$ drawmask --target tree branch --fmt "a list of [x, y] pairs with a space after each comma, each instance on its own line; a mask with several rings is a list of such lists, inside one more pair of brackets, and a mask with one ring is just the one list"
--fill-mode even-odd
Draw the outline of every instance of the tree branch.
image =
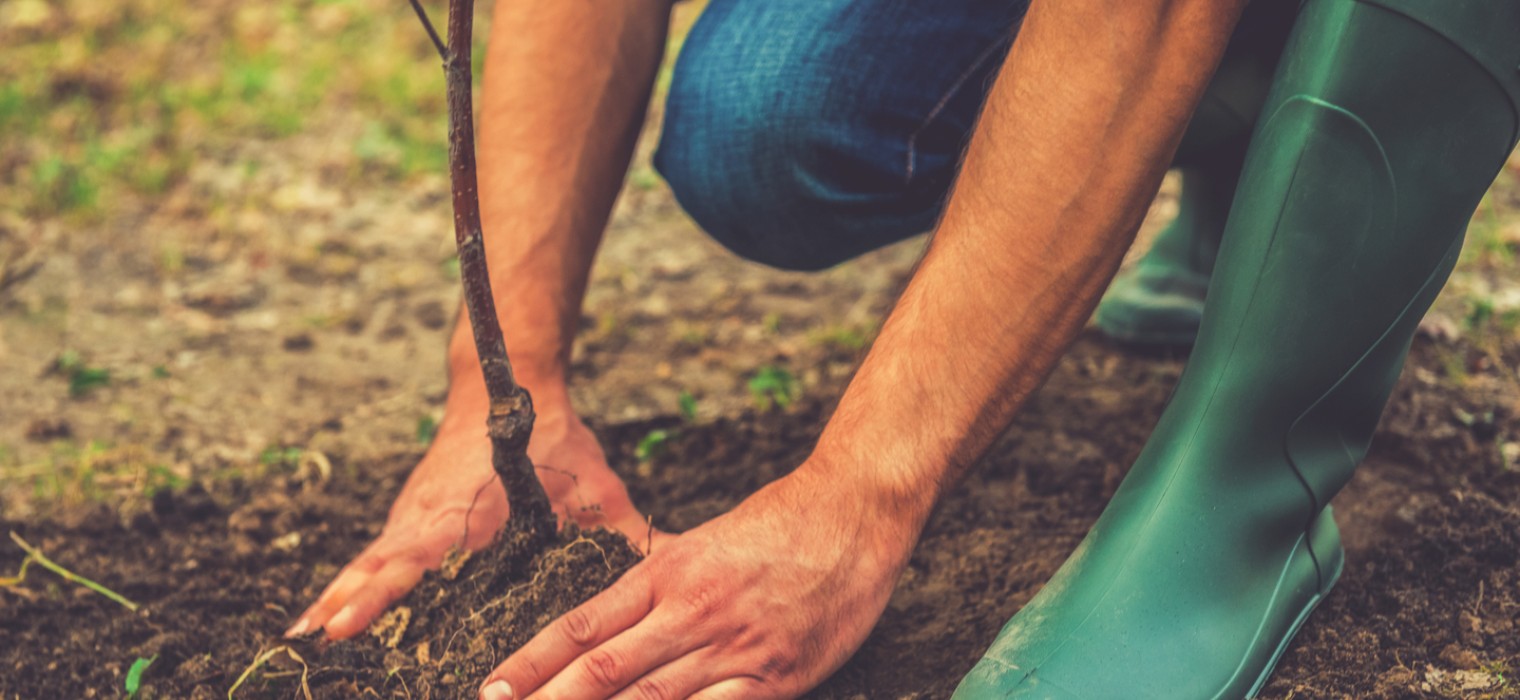
[[425, 30], [438, 52], [441, 59], [447, 62], [448, 58], [448, 52], [446, 47], [438, 35], [425, 10], [418, 0], [410, 0], [410, 3], [422, 24]]

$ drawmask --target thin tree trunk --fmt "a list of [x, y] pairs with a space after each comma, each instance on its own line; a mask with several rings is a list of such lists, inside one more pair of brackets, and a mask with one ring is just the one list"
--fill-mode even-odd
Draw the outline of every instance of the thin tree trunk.
[[[526, 451], [535, 416], [530, 395], [515, 382], [495, 307], [485, 254], [480, 213], [473, 128], [471, 59], [474, 0], [449, 0], [447, 47], [444, 51], [449, 125], [449, 155], [456, 241], [465, 301], [490, 402], [487, 426], [492, 445], [492, 464], [507, 492], [511, 514], [509, 524], [534, 535], [548, 535], [554, 533], [555, 516]], [[414, 5], [436, 42], [436, 36], [414, 0]]]

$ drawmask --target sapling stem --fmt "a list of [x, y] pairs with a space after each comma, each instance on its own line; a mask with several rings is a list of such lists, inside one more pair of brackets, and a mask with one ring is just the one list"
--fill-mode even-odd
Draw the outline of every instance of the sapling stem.
[[492, 443], [492, 464], [507, 493], [511, 515], [508, 523], [533, 536], [547, 536], [554, 532], [555, 516], [526, 451], [535, 416], [530, 395], [514, 379], [495, 307], [484, 248], [479, 202], [473, 129], [471, 59], [474, 0], [449, 0], [446, 47], [439, 41], [420, 5], [413, 0], [413, 6], [444, 58], [449, 126], [449, 156], [456, 242], [464, 300], [489, 399], [488, 434]]

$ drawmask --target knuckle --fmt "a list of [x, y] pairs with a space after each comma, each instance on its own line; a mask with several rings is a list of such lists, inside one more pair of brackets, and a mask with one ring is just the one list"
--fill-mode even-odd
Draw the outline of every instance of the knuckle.
[[615, 690], [622, 686], [627, 665], [617, 654], [605, 649], [598, 649], [586, 655], [585, 660], [585, 667], [587, 674], [595, 685], [601, 688], [609, 690]]
[[346, 568], [348, 572], [368, 574], [372, 574], [384, 566], [389, 558], [376, 549], [372, 548], [366, 550], [354, 559]]
[[791, 676], [798, 668], [798, 659], [796, 654], [786, 650], [777, 649], [763, 655], [757, 668], [758, 676], [769, 681], [775, 681]]
[[594, 641], [597, 631], [597, 625], [593, 617], [583, 610], [578, 608], [567, 613], [563, 618], [561, 627], [564, 637], [573, 644], [584, 647], [589, 645]]
[[709, 619], [718, 613], [724, 605], [726, 596], [721, 586], [715, 582], [709, 581], [700, 581], [682, 594], [682, 601], [688, 612], [700, 621]]
[[523, 689], [531, 687], [535, 687], [545, 679], [537, 661], [530, 657], [524, 657], [520, 659], [515, 658], [505, 663], [501, 675], [515, 688]]
[[669, 681], [649, 677], [645, 677], [637, 682], [633, 687], [633, 697], [639, 700], [675, 700], [675, 696]]
[[375, 594], [374, 595], [379, 607], [387, 606], [391, 603], [398, 600], [406, 595], [410, 590], [410, 586], [405, 586], [398, 582], [385, 582], [375, 587]]

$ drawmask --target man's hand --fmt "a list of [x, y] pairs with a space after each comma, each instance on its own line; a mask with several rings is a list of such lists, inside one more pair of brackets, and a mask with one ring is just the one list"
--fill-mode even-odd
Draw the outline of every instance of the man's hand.
[[[324, 627], [330, 639], [343, 639], [359, 633], [385, 608], [412, 589], [426, 570], [437, 567], [452, 546], [475, 550], [488, 544], [508, 518], [507, 496], [491, 466], [491, 446], [485, 432], [483, 413], [469, 418], [447, 418], [429, 451], [408, 478], [379, 537], [345, 568], [286, 634], [294, 636]], [[644, 549], [652, 539], [669, 536], [651, 531], [645, 519], [635, 509], [621, 480], [611, 471], [595, 436], [567, 408], [541, 416], [528, 448], [556, 511], [583, 527], [606, 526], [623, 532], [637, 546]]]
[[482, 699], [553, 697], [559, 700], [588, 700], [608, 698], [792, 698], [820, 683], [860, 647], [883, 610], [916, 539], [920, 517], [896, 517], [838, 479], [804, 468], [762, 489], [731, 512], [664, 544], [603, 593], [553, 623], [495, 670], [482, 689]]

